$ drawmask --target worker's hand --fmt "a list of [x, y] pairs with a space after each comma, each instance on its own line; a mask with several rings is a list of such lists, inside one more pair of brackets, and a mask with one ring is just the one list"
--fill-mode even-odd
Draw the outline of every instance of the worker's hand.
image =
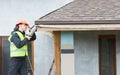
[[26, 37], [29, 41], [31, 38], [30, 36], [26, 36]]
[[28, 31], [31, 32], [31, 28], [29, 27], [28, 26]]

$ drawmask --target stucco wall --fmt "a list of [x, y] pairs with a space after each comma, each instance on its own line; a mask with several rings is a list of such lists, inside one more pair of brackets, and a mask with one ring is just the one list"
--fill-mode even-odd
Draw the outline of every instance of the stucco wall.
[[117, 63], [116, 67], [117, 75], [120, 75], [120, 71], [119, 73], [120, 67], [120, 63], [119, 65], [120, 61], [119, 59], [120, 57], [120, 32], [118, 31], [83, 31], [79, 32], [75, 32], [75, 43], [74, 41], [75, 45], [74, 44], [75, 52], [74, 50], [75, 54], [75, 75], [99, 75], [99, 66], [98, 51], [98, 35], [107, 34], [115, 34], [116, 36], [116, 51], [117, 61], [116, 65]]
[[98, 52], [97, 48], [98, 50], [97, 41], [97, 37], [95, 33], [92, 33], [92, 36], [91, 33], [92, 32], [79, 32], [75, 34], [75, 47], [74, 45], [75, 51], [74, 50], [75, 54], [75, 75], [98, 75]]
[[[37, 38], [36, 42], [37, 40], [37, 43], [34, 43], [35, 47], [34, 56], [35, 57], [34, 60], [34, 70], [35, 68], [34, 74], [37, 75], [48, 75], [49, 69], [54, 58], [54, 41], [53, 37], [51, 37], [45, 34], [45, 32], [40, 32], [38, 31], [37, 33], [38, 37], [42, 37], [41, 38]], [[51, 75], [53, 75], [54, 71], [53, 70]]]

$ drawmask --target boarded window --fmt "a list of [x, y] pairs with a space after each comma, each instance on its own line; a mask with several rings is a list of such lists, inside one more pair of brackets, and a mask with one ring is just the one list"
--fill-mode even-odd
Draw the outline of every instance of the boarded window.
[[116, 60], [115, 53], [115, 36], [101, 36], [99, 39], [99, 43], [100, 55], [99, 53], [100, 60], [99, 58], [100, 64], [100, 75], [115, 75], [115, 61], [116, 63], [115, 58]]

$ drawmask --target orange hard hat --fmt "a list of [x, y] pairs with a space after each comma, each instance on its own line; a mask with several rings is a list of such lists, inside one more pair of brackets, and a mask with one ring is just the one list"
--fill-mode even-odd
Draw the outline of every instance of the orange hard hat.
[[17, 28], [20, 24], [24, 24], [29, 27], [29, 25], [26, 20], [19, 20], [16, 24], [16, 26]]

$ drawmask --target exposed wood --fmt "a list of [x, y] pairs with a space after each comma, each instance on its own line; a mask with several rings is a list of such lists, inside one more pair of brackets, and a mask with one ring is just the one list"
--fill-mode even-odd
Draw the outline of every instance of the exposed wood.
[[60, 45], [60, 33], [61, 32], [58, 31], [54, 32], [54, 49], [55, 63], [55, 75], [61, 75], [61, 58]]
[[87, 30], [120, 30], [120, 24], [81, 24], [83, 25], [79, 24], [81, 25], [36, 25], [38, 26], [38, 30], [39, 30], [43, 31], [41, 30], [46, 31], [75, 31], [84, 30], [82, 31]]
[[[32, 51], [32, 59], [31, 57], [32, 61], [32, 65], [33, 71], [34, 72], [34, 42], [32, 42], [32, 46], [31, 51], [32, 49], [31, 53]], [[34, 75], [34, 73], [32, 73], [32, 75]]]
[[0, 75], [2, 75], [3, 70], [2, 67], [2, 61], [3, 63], [2, 54], [2, 37], [0, 37], [0, 62], [1, 60], [0, 65]]
[[3, 53], [3, 44], [4, 44], [3, 40], [8, 38], [8, 36], [0, 36], [0, 54], [1, 52], [0, 57], [0, 62], [1, 60], [0, 65], [0, 75], [3, 75], [4, 73], [4, 61], [3, 56], [4, 58]]

